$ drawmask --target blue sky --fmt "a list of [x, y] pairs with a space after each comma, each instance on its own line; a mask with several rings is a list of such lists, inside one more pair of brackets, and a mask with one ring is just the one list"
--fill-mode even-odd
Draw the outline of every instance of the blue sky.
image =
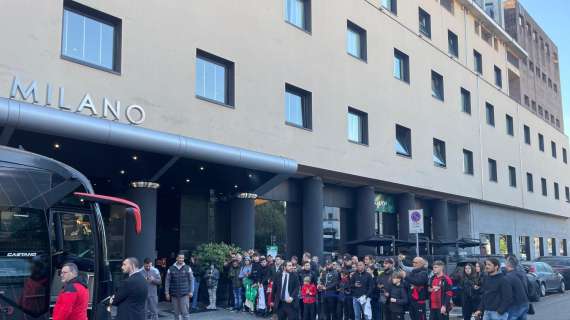
[[549, 36], [558, 47], [560, 66], [562, 101], [564, 111], [565, 135], [570, 135], [570, 0], [518, 0], [533, 18]]

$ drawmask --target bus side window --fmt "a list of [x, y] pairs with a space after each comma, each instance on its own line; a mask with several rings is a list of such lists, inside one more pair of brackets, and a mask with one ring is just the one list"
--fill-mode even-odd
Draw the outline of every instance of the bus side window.
[[95, 264], [95, 251], [93, 229], [89, 214], [65, 212], [59, 212], [60, 224], [61, 225], [63, 252], [63, 263], [68, 262], [74, 262], [78, 267], [80, 271], [93, 272]]

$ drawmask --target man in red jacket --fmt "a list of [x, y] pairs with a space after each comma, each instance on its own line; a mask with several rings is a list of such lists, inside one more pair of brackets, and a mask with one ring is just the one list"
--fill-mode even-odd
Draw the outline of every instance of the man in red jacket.
[[64, 286], [57, 298], [53, 313], [53, 320], [87, 320], [87, 312], [89, 297], [89, 292], [86, 284], [81, 281], [78, 277], [78, 267], [73, 263], [67, 263], [62, 267], [61, 274], [61, 279], [64, 285]]

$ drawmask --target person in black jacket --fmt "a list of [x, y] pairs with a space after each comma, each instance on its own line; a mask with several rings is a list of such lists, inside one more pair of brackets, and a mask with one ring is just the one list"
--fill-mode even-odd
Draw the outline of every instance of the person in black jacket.
[[526, 320], [526, 315], [529, 309], [528, 291], [526, 273], [522, 270], [518, 270], [518, 258], [511, 256], [506, 259], [505, 270], [506, 268], [506, 280], [511, 285], [513, 297], [512, 303], [508, 310], [509, 318], [515, 320], [524, 319]]
[[137, 259], [133, 257], [129, 257], [123, 261], [121, 269], [123, 273], [128, 274], [128, 278], [122, 281], [116, 293], [111, 299], [111, 304], [118, 306], [118, 311], [116, 320], [145, 320], [145, 306], [148, 293], [147, 283], [139, 268], [139, 263]]
[[[403, 278], [406, 289], [410, 290], [410, 307], [409, 305], [410, 317], [413, 320], [426, 320], [426, 301], [428, 297], [427, 286], [428, 288], [428, 280], [427, 263], [422, 257], [415, 257], [412, 261], [413, 266], [410, 272], [402, 271], [399, 273]], [[402, 255], [399, 260], [403, 260]]]
[[382, 305], [381, 309], [383, 315], [382, 319], [386, 320], [390, 320], [392, 318], [389, 306], [389, 298], [388, 300], [391, 284], [392, 286], [392, 276], [395, 272], [394, 271], [394, 259], [390, 258], [386, 258], [383, 262], [383, 270], [379, 274], [377, 282], [377, 286], [380, 291], [380, 302]]
[[504, 274], [500, 272], [500, 262], [495, 258], [489, 258], [485, 260], [485, 270], [487, 274], [484, 283], [483, 281], [481, 303], [474, 315], [479, 316], [484, 311], [484, 320], [504, 320], [508, 319], [508, 309], [512, 303], [512, 290], [510, 284], [505, 278]]
[[480, 303], [481, 287], [480, 289], [481, 284], [480, 275], [475, 271], [475, 267], [471, 264], [465, 264], [462, 275], [460, 278], [460, 282], [462, 302], [462, 313], [464, 320], [471, 320], [473, 312], [477, 309]]
[[365, 270], [365, 266], [363, 261], [359, 261], [357, 264], [357, 269], [355, 273], [351, 276], [351, 291], [353, 299], [353, 306], [355, 318], [357, 320], [361, 320], [361, 316], [362, 317], [366, 318], [364, 314], [364, 303], [367, 298], [371, 297], [372, 293], [374, 289], [373, 279], [371, 275]]
[[334, 267], [333, 263], [328, 263], [326, 266], [326, 270], [320, 280], [320, 283], [318, 288], [321, 293], [323, 297], [324, 311], [325, 316], [324, 319], [329, 320], [337, 319], [336, 318], [338, 295], [339, 284], [340, 280], [340, 276], [337, 271]]
[[273, 296], [274, 309], [277, 311], [278, 320], [294, 320], [298, 319], [299, 311], [299, 301], [300, 285], [298, 277], [295, 272], [292, 262], [289, 261], [285, 263], [284, 269], [275, 276], [272, 294]]
[[388, 300], [386, 305], [390, 310], [390, 318], [384, 318], [384, 320], [403, 320], [405, 315], [405, 307], [408, 303], [408, 295], [404, 286], [402, 283], [402, 278], [400, 274], [394, 273], [391, 279], [391, 284], [386, 291]]

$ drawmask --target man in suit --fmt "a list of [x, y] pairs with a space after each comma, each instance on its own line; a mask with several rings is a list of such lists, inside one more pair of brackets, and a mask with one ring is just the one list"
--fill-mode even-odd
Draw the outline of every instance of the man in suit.
[[294, 272], [294, 268], [292, 262], [288, 261], [281, 272], [277, 273], [274, 279], [273, 295], [274, 299], [274, 309], [276, 310], [279, 320], [297, 320], [299, 312], [299, 303], [298, 299], [299, 295], [300, 285], [298, 276]]
[[116, 293], [111, 299], [111, 303], [119, 308], [118, 309], [117, 320], [145, 320], [145, 306], [148, 293], [147, 281], [146, 281], [139, 268], [139, 263], [137, 259], [133, 257], [125, 259], [122, 264], [122, 272], [128, 274], [128, 278], [122, 281], [121, 284]]

